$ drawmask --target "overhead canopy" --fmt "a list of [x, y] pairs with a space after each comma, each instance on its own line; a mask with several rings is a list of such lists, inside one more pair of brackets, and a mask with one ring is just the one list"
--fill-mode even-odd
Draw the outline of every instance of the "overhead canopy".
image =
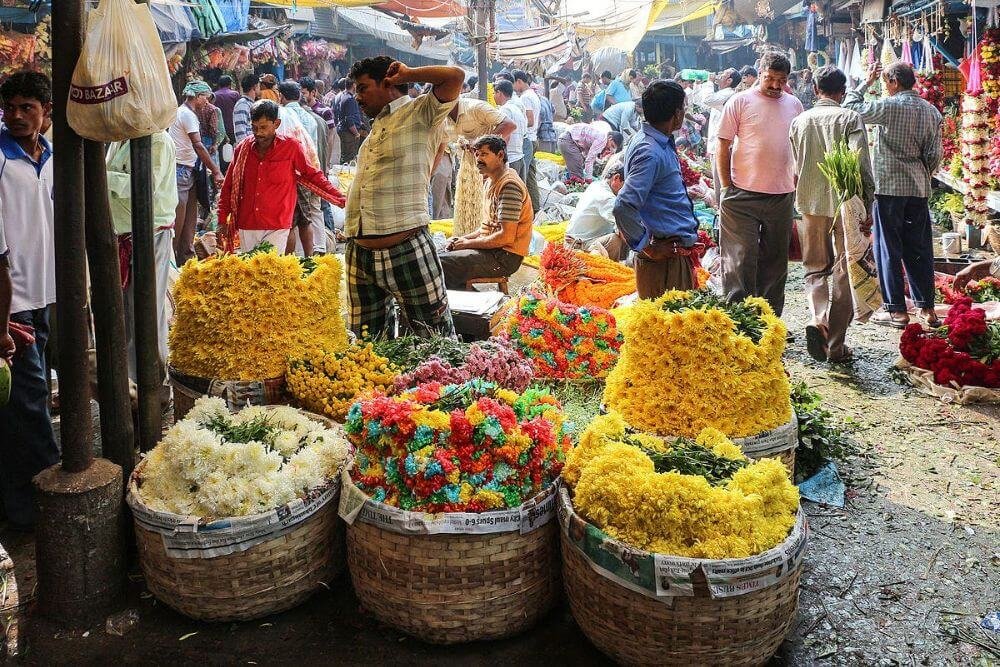
[[424, 39], [418, 48], [412, 35], [401, 27], [395, 19], [383, 13], [370, 8], [341, 8], [336, 9], [337, 16], [362, 32], [384, 41], [389, 46], [400, 51], [413, 54], [440, 61], [448, 61], [450, 54], [450, 38], [435, 40]]
[[682, 0], [678, 2], [674, 2], [667, 5], [650, 28], [650, 31], [655, 31], [669, 29], [693, 21], [705, 18], [715, 13], [721, 4], [718, 0]]
[[498, 32], [489, 47], [491, 57], [505, 63], [518, 61], [535, 60], [549, 57], [560, 58], [568, 54], [571, 44], [564, 30], [555, 26], [544, 27], [518, 31]]
[[283, 7], [300, 7], [311, 8], [322, 7], [331, 8], [335, 7], [352, 8], [375, 6], [379, 8], [403, 14], [415, 18], [445, 18], [465, 15], [465, 8], [456, 0], [390, 0], [386, 2], [382, 0], [261, 0], [269, 5]]
[[565, 27], [573, 29], [577, 36], [587, 38], [587, 49], [593, 52], [602, 48], [611, 47], [627, 52], [633, 51], [647, 31], [667, 5], [667, 0], [607, 0], [598, 4], [591, 0], [565, 0], [559, 20]]

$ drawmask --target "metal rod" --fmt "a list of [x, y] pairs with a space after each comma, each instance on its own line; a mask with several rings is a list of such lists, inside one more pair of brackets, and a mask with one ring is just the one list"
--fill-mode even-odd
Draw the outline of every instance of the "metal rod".
[[94, 318], [97, 359], [97, 387], [100, 409], [102, 453], [104, 457], [121, 466], [125, 482], [135, 465], [135, 440], [129, 393], [127, 346], [123, 297], [121, 288], [119, 251], [117, 237], [113, 228], [109, 203], [104, 144], [93, 141], [84, 141], [86, 239], [91, 281], [91, 302]]
[[154, 250], [154, 229], [152, 191], [152, 138], [148, 136], [132, 140], [130, 146], [131, 201], [133, 240], [133, 299], [138, 398], [139, 444], [141, 452], [150, 451], [158, 442], [162, 429], [161, 393], [163, 374], [159, 352], [158, 310], [165, 295], [157, 295]]
[[88, 317], [84, 215], [83, 141], [69, 125], [65, 116], [72, 74], [82, 47], [83, 0], [64, 0], [52, 6], [52, 42], [58, 46], [53, 50], [53, 121], [54, 143], [58, 153], [54, 160], [54, 237], [57, 309], [58, 363], [60, 402], [60, 434], [63, 469], [68, 472], [81, 472], [90, 466], [93, 459], [88, 362]]

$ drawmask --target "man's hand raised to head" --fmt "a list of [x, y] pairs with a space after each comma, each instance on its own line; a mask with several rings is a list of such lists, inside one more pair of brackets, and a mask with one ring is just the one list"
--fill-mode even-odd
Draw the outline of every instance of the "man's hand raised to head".
[[406, 84], [411, 82], [407, 75], [410, 69], [404, 64], [398, 61], [395, 61], [391, 63], [383, 80], [383, 85], [388, 86], [394, 86]]

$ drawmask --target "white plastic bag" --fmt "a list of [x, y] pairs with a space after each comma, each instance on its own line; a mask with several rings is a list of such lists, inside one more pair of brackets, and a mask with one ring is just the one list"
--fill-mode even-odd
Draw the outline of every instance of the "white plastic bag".
[[92, 140], [108, 142], [126, 140], [149, 135], [167, 128], [173, 123], [177, 107], [177, 101], [172, 89], [163, 49], [148, 5], [136, 3], [132, 0], [100, 0], [98, 7], [90, 13], [82, 51], [73, 74], [67, 111], [68, 122], [79, 135]]

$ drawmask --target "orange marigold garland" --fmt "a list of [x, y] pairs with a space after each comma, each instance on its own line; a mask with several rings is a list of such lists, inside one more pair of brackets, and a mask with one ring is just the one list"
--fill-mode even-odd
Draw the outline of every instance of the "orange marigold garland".
[[601, 256], [574, 250], [562, 244], [548, 243], [542, 253], [540, 265], [542, 281], [561, 301], [581, 306], [597, 306], [606, 309], [612, 307], [616, 300], [636, 291], [635, 271], [622, 264]]

